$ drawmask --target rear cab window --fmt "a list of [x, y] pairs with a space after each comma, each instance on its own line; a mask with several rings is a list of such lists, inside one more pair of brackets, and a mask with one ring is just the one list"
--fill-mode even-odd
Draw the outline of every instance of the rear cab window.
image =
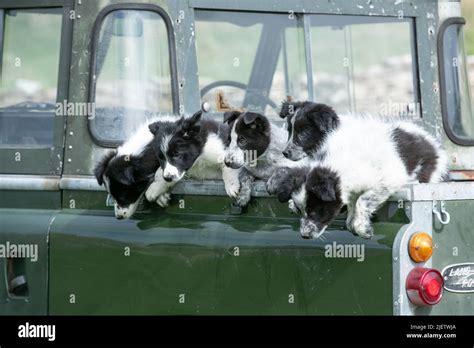
[[0, 38], [2, 42], [1, 63], [0, 108], [0, 161], [2, 165], [0, 172], [4, 174], [60, 174], [62, 163], [62, 141], [64, 134], [64, 118], [56, 112], [57, 103], [67, 98], [68, 60], [69, 55], [67, 41], [69, 27], [65, 8], [60, 6], [61, 1], [55, 1], [59, 7], [36, 7], [33, 1], [31, 8], [3, 8], [0, 3]]
[[340, 112], [367, 113], [376, 114], [387, 117], [420, 117], [417, 80], [417, 71], [413, 22], [410, 18], [325, 15], [310, 15], [311, 29], [311, 59], [314, 89], [312, 93], [314, 100], [331, 105]]
[[195, 10], [196, 44], [199, 74], [199, 91], [202, 101], [210, 103], [212, 112], [222, 112], [229, 108], [242, 108], [264, 113], [278, 123], [277, 111], [281, 101], [289, 97], [295, 100], [313, 100], [334, 106], [337, 112], [364, 112], [390, 117], [410, 117], [419, 118], [421, 114], [418, 87], [418, 75], [413, 18], [339, 15], [321, 15], [288, 13], [260, 13], [229, 11]]

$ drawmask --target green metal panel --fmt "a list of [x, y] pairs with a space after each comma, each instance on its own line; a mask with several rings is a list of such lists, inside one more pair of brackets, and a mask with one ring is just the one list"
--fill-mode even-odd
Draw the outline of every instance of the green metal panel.
[[60, 191], [34, 191], [4, 190], [0, 192], [0, 208], [13, 209], [13, 208], [22, 209], [61, 209]]
[[55, 211], [51, 210], [4, 209], [0, 209], [0, 244], [4, 245], [8, 242], [11, 244], [30, 244], [37, 245], [38, 255], [38, 259], [34, 262], [25, 258], [25, 275], [28, 286], [29, 295], [25, 298], [16, 298], [11, 296], [8, 292], [6, 277], [6, 258], [0, 258], [0, 314], [30, 315], [47, 314], [48, 282], [48, 230], [54, 216]]
[[[433, 233], [433, 238], [436, 248], [433, 253], [433, 267], [440, 271], [449, 265], [463, 263], [474, 262], [474, 200], [464, 200], [460, 201], [446, 201], [446, 210], [451, 214], [451, 222], [447, 225], [441, 225], [435, 218]], [[468, 293], [457, 293], [445, 291], [441, 302], [437, 305], [433, 307], [431, 314], [447, 315], [472, 315], [474, 312], [474, 292]]]
[[[381, 220], [376, 223], [376, 238], [366, 241], [343, 230], [343, 222], [335, 223], [326, 241], [304, 240], [299, 235], [299, 220], [288, 213], [279, 214], [287, 208], [272, 198], [256, 200], [245, 215], [235, 216], [227, 214], [227, 198], [186, 196], [186, 209], [153, 209], [151, 213], [140, 213], [135, 220], [119, 221], [114, 218], [112, 211], [84, 210], [64, 210], [53, 222], [50, 238], [50, 314], [388, 314], [392, 314], [391, 271], [391, 246], [395, 235], [403, 224], [403, 216], [395, 215], [390, 222]], [[362, 244], [365, 248], [365, 260], [359, 263], [355, 258], [329, 258], [325, 256], [325, 246], [335, 242], [343, 244]], [[182, 293], [185, 297], [185, 303], [178, 302]], [[70, 302], [72, 294], [76, 303]], [[288, 300], [294, 295], [294, 303]]]

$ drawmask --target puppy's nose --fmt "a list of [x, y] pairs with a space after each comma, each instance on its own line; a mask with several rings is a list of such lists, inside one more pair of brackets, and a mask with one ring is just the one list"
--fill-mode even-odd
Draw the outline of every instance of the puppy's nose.
[[308, 235], [302, 235], [302, 238], [305, 239], [310, 239], [312, 238]]
[[172, 181], [172, 177], [170, 176], [163, 176], [164, 180], [168, 182], [171, 182]]
[[231, 161], [225, 160], [224, 162], [227, 167], [230, 167], [232, 162]]
[[123, 219], [123, 216], [119, 215], [115, 217], [120, 220]]
[[289, 152], [286, 148], [282, 153], [287, 159], [289, 155]]

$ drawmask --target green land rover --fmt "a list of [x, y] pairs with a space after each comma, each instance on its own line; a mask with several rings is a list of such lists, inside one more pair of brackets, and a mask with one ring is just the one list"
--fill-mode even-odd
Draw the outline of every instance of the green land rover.
[[[0, 54], [1, 60], [0, 125], [0, 314], [394, 314], [399, 315], [474, 314], [474, 120], [463, 40], [463, 20], [459, 1], [389, 0], [238, 0], [1, 0], [0, 5]], [[251, 204], [242, 209], [232, 204], [221, 181], [182, 180], [173, 190], [171, 205], [166, 208], [144, 202], [131, 220], [116, 220], [107, 192], [96, 182], [92, 169], [105, 152], [118, 146], [149, 114], [189, 114], [204, 105], [208, 116], [221, 121], [222, 113], [234, 107], [263, 112], [278, 126], [283, 122], [278, 116], [279, 103], [286, 98], [324, 102], [340, 112], [374, 113], [386, 117], [411, 119], [440, 140], [449, 154], [450, 182], [409, 185], [395, 195], [372, 217], [376, 235], [368, 241], [348, 233], [343, 214], [332, 224], [326, 240], [304, 240], [299, 235], [299, 219], [266, 192], [264, 182], [254, 182]], [[414, 273], [423, 275], [433, 269], [440, 271], [444, 281], [415, 284], [419, 293], [442, 290], [434, 303], [412, 302], [406, 293]]]

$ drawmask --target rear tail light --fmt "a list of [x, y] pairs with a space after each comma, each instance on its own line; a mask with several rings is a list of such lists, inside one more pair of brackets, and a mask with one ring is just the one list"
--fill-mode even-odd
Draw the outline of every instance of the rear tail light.
[[416, 262], [424, 262], [428, 260], [431, 256], [433, 251], [432, 238], [430, 235], [424, 232], [417, 232], [410, 238], [409, 245], [409, 253], [412, 260]]
[[439, 271], [432, 269], [417, 267], [412, 270], [408, 275], [406, 283], [407, 296], [414, 305], [421, 306], [435, 305], [440, 302], [443, 294], [443, 289], [444, 283], [443, 278]]

